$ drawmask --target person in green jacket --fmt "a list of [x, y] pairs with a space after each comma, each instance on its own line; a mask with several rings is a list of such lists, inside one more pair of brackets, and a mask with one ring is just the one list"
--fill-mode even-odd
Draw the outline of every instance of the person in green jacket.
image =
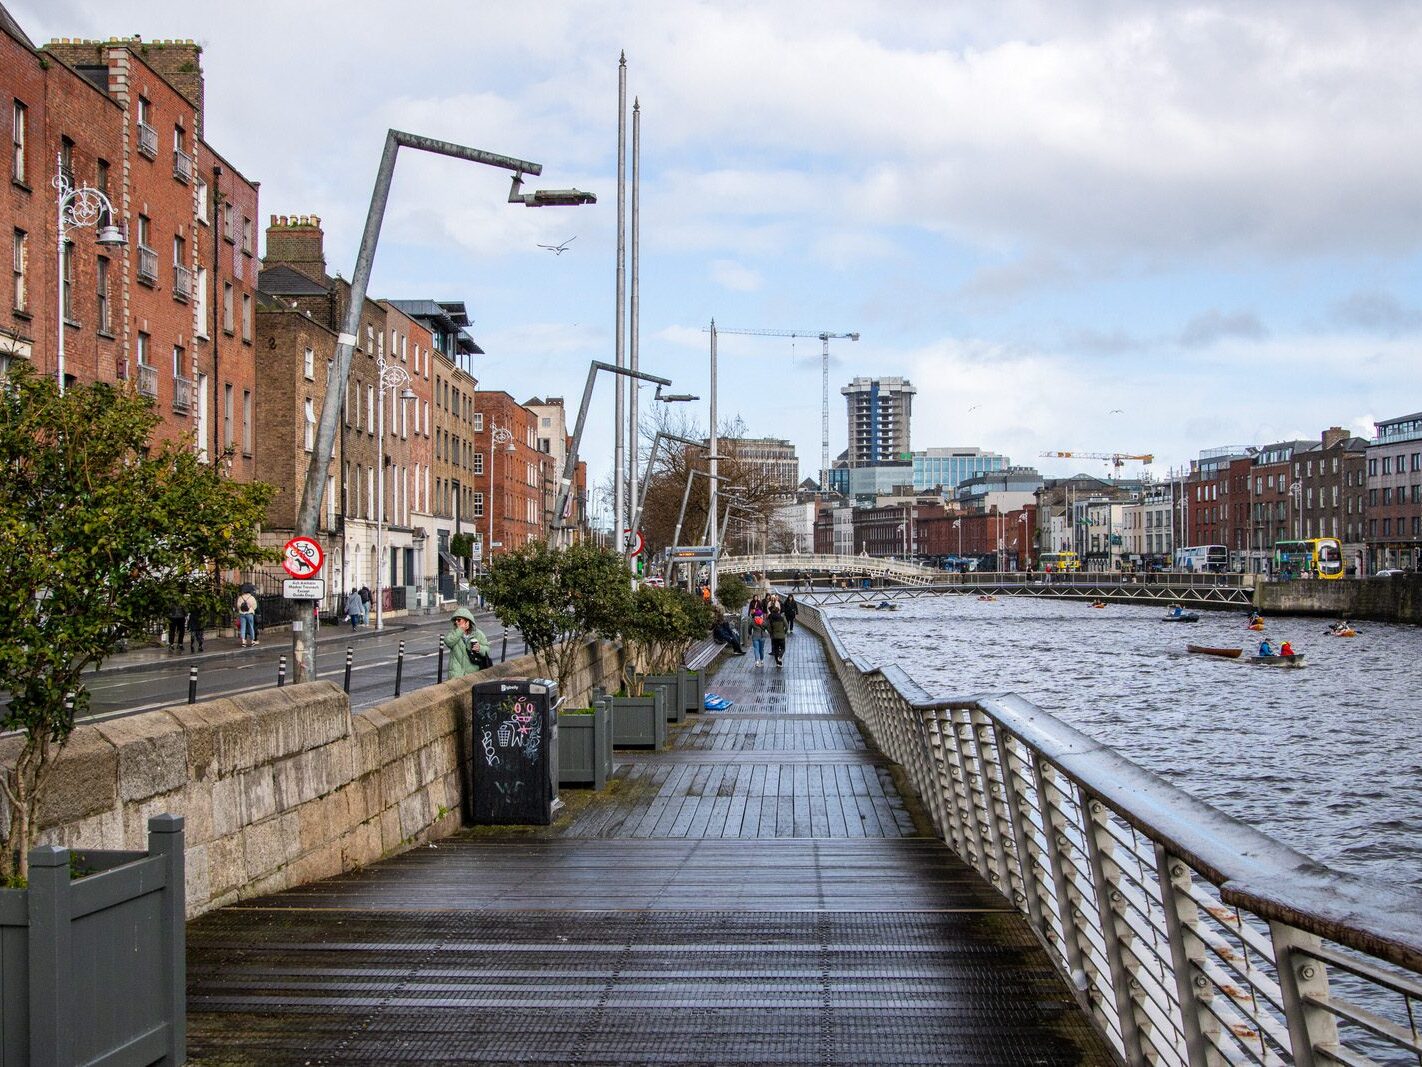
[[474, 673], [481, 668], [475, 663], [474, 651], [488, 657], [489, 643], [485, 634], [477, 627], [474, 616], [467, 607], [460, 607], [453, 613], [451, 629], [441, 639], [450, 652], [448, 678], [453, 679]]
[[771, 639], [771, 651], [777, 667], [783, 666], [783, 659], [786, 647], [786, 638], [788, 631], [788, 624], [785, 616], [780, 610], [772, 610], [769, 615], [767, 626]]

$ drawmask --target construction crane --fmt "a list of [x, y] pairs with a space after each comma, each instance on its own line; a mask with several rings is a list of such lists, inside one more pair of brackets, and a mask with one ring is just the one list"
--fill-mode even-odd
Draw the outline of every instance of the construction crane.
[[1133, 461], [1148, 465], [1153, 462], [1153, 454], [1100, 453], [1076, 451], [1045, 451], [1038, 454], [1044, 458], [1061, 458], [1094, 459], [1111, 462], [1113, 466], [1112, 480], [1119, 478], [1120, 471], [1125, 462]]
[[[857, 342], [861, 335], [857, 332], [842, 332], [788, 330], [723, 328], [718, 326], [714, 330], [719, 334], [769, 337], [818, 338], [822, 343], [822, 460], [819, 483], [822, 492], [826, 491], [830, 467], [829, 444], [829, 341], [833, 339], [846, 339]], [[709, 332], [709, 327], [702, 332]]]

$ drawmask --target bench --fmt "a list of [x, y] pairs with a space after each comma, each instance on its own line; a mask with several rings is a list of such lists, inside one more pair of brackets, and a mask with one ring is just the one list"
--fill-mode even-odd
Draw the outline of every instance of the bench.
[[687, 670], [696, 671], [701, 670], [710, 665], [720, 653], [724, 646], [708, 637], [693, 644], [687, 651], [683, 659], [684, 666]]

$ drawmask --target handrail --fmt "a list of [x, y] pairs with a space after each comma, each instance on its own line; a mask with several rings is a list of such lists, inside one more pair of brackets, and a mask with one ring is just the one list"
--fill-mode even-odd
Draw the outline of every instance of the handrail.
[[1422, 1015], [1422, 893], [1334, 871], [1181, 790], [1016, 695], [954, 698], [929, 695], [897, 665], [871, 666], [856, 660], [815, 606], [802, 604], [798, 621], [821, 636], [855, 714], [882, 750], [901, 765], [945, 842], [1025, 915], [1092, 1021], [1127, 1063], [1359, 1063], [1416, 1061]]

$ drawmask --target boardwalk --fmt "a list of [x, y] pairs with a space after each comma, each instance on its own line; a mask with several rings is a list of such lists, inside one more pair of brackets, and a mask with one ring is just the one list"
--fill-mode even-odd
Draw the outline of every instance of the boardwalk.
[[923, 833], [884, 759], [867, 749], [814, 637], [796, 633], [784, 668], [752, 668], [750, 656], [725, 661], [711, 688], [737, 701], [728, 711], [692, 717], [665, 753], [618, 754], [623, 766], [604, 797], [568, 793], [570, 810], [552, 827], [526, 831], [475, 831], [359, 872], [209, 915], [190, 926], [190, 1052], [194, 1063], [308, 1064], [501, 1063], [1065, 1064], [1110, 1062], [1021, 921], [940, 844]]

